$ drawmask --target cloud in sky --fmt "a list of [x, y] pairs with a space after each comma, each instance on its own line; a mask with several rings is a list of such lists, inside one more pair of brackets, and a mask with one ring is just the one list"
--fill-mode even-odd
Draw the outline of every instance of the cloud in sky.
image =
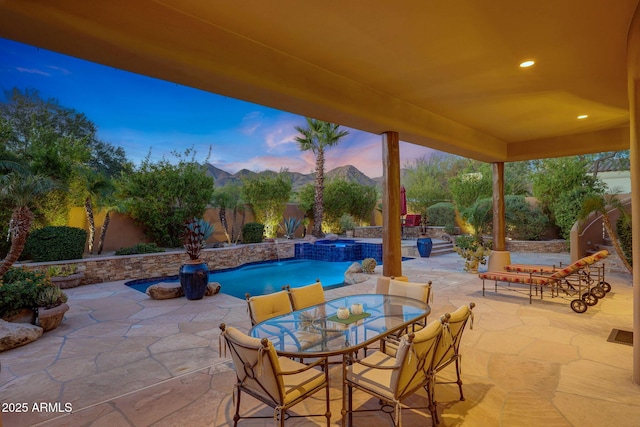
[[51, 74], [41, 70], [37, 69], [20, 67], [16, 67], [16, 70], [21, 73], [36, 74], [49, 77]]

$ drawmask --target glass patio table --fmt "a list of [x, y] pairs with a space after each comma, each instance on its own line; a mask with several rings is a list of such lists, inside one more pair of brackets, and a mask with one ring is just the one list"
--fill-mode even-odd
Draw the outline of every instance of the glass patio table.
[[[269, 338], [279, 355], [304, 359], [309, 358], [342, 355], [343, 379], [351, 355], [388, 335], [401, 331], [417, 321], [425, 320], [430, 313], [430, 307], [422, 301], [404, 297], [382, 294], [361, 294], [342, 297], [313, 306], [269, 319], [255, 325], [250, 331], [250, 335], [256, 338]], [[339, 319], [337, 315], [338, 309], [345, 307], [351, 309], [352, 304], [362, 304], [363, 314], [350, 314], [347, 319]], [[343, 382], [343, 399], [342, 412], [343, 426], [346, 413], [346, 387]]]

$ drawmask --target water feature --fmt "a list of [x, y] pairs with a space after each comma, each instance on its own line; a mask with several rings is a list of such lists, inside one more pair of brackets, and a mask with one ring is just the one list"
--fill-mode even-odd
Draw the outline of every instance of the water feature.
[[360, 261], [366, 258], [374, 258], [378, 263], [382, 263], [382, 245], [378, 243], [366, 243], [355, 240], [343, 239], [336, 240], [319, 240], [312, 244], [307, 242], [303, 243], [296, 243], [295, 248], [295, 259], [309, 259], [335, 262], [352, 261]]

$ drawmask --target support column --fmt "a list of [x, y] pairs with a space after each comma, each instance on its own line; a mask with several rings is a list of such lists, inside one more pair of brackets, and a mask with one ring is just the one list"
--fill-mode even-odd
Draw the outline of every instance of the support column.
[[630, 158], [631, 176], [632, 224], [633, 237], [632, 242], [633, 264], [633, 366], [632, 379], [636, 384], [640, 384], [640, 240], [639, 236], [640, 224], [640, 187], [637, 183], [640, 183], [640, 142], [638, 138], [638, 129], [640, 122], [640, 10], [636, 9], [628, 35], [627, 57], [628, 77], [628, 92], [630, 112]]
[[504, 190], [504, 162], [492, 163], [493, 220], [493, 249], [489, 256], [488, 271], [500, 271], [507, 265], [511, 263], [510, 252], [506, 250], [506, 232], [505, 213]]
[[382, 237], [383, 259], [383, 276], [402, 276], [401, 232], [400, 215], [400, 170], [399, 147], [399, 137], [398, 133], [389, 131], [382, 134], [383, 191], [382, 199], [383, 209], [383, 226]]

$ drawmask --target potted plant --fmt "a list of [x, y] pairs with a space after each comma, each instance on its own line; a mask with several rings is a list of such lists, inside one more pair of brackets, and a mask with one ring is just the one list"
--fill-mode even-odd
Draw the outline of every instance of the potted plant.
[[46, 273], [52, 283], [56, 284], [61, 289], [66, 289], [78, 286], [84, 277], [84, 272], [78, 272], [76, 263], [62, 266], [51, 266], [47, 268]]
[[65, 313], [69, 310], [69, 306], [66, 304], [68, 297], [56, 284], [51, 284], [40, 287], [36, 298], [38, 325], [46, 332], [56, 328], [62, 322]]
[[51, 286], [51, 282], [44, 273], [36, 271], [29, 271], [23, 268], [9, 268], [7, 272], [0, 278], [0, 316], [3, 320], [11, 322], [28, 323], [35, 324], [37, 308], [37, 298], [40, 288], [44, 286]]
[[209, 269], [207, 263], [199, 259], [200, 253], [206, 246], [206, 240], [213, 234], [214, 226], [203, 219], [194, 218], [186, 223], [183, 235], [184, 246], [190, 259], [180, 267], [179, 274], [181, 286], [185, 295], [188, 300], [197, 300], [203, 298], [209, 278]]
[[345, 214], [340, 217], [339, 222], [340, 228], [341, 226], [342, 231], [344, 231], [346, 235], [346, 237], [353, 237], [354, 235], [354, 230], [356, 226], [356, 223], [352, 215], [346, 214]]
[[433, 247], [433, 243], [431, 238], [427, 237], [428, 227], [428, 219], [427, 214], [425, 211], [421, 216], [419, 226], [419, 236], [416, 243], [418, 251], [421, 257], [429, 257]]
[[462, 235], [456, 238], [454, 249], [459, 255], [465, 259], [465, 265], [464, 270], [470, 273], [477, 273], [480, 264], [486, 264], [487, 257], [490, 253], [490, 245], [484, 242], [481, 236]]

